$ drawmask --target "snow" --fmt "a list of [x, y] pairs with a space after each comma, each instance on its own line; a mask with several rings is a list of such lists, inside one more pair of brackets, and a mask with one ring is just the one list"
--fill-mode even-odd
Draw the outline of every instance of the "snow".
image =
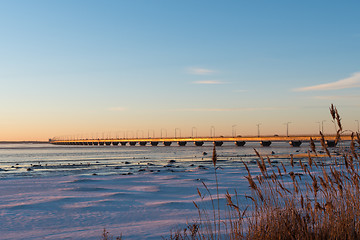
[[[0, 239], [100, 239], [104, 228], [115, 236], [121, 235], [126, 239], [158, 239], [169, 236], [171, 230], [177, 230], [196, 219], [198, 213], [193, 201], [204, 207], [210, 207], [210, 198], [203, 185], [203, 181], [211, 192], [216, 196], [216, 185], [214, 171], [210, 156], [203, 160], [202, 151], [211, 152], [211, 147], [190, 148], [183, 150], [183, 148], [134, 148], [121, 155], [123, 150], [108, 150], [102, 155], [91, 148], [80, 150], [89, 155], [78, 154], [76, 149], [49, 149], [32, 149], [31, 161], [26, 157], [28, 153], [24, 149], [24, 154], [8, 155], [2, 167], [8, 171], [0, 179]], [[218, 148], [218, 153], [232, 156], [228, 157], [219, 156], [217, 174], [221, 199], [229, 188], [231, 193], [235, 188], [244, 206], [248, 203], [244, 195], [251, 194], [247, 180], [243, 177], [247, 174], [242, 161], [246, 161], [254, 175], [259, 173], [256, 164], [252, 147], [242, 149], [245, 155], [238, 157], [238, 148]], [[41, 167], [35, 168], [30, 172], [23, 171], [31, 163], [35, 163], [41, 157]], [[146, 159], [140, 154], [149, 155], [149, 151], [156, 151], [156, 155]], [[196, 188], [206, 195], [202, 201]], [[19, 162], [20, 169], [11, 168], [15, 162]], [[67, 161], [71, 161], [77, 170], [73, 171]], [[139, 154], [135, 160], [130, 151]], [[201, 157], [184, 157], [185, 153], [189, 155], [196, 155]], [[281, 151], [278, 149], [270, 148], [266, 151]], [[168, 159], [176, 159], [174, 163], [169, 164]], [[79, 164], [78, 156], [86, 164]], [[56, 159], [62, 162], [53, 165]], [[132, 175], [125, 174], [132, 169]], [[222, 198], [220, 205], [226, 205]], [[287, 151], [292, 148], [286, 146]], [[69, 168], [64, 170], [65, 165]]]
[[1, 239], [84, 239], [99, 239], [102, 229], [105, 228], [114, 235], [122, 233], [125, 239], [161, 239], [161, 236], [167, 236], [171, 230], [190, 221], [196, 217], [197, 212], [192, 202], [198, 200], [197, 189], [203, 187], [199, 177], [206, 182], [212, 182], [212, 171], [197, 170], [195, 171], [152, 173], [129, 175], [117, 175], [95, 176], [89, 175], [33, 177], [1, 180], [0, 191], [0, 225]]

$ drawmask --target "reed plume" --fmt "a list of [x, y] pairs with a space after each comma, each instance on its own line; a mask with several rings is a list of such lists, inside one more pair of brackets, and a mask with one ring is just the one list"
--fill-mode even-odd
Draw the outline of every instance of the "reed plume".
[[[350, 144], [347, 148], [338, 148], [342, 151], [338, 158], [342, 161], [337, 161], [335, 157], [331, 155], [322, 132], [320, 132], [320, 142], [328, 157], [313, 157], [308, 150], [308, 159], [300, 159], [295, 164], [294, 155], [290, 154], [290, 164], [281, 163], [282, 168], [272, 163], [267, 156], [267, 167], [263, 157], [254, 149], [257, 160], [258, 175], [253, 175], [251, 165], [242, 162], [247, 173], [246, 177], [252, 194], [245, 194], [245, 198], [250, 200], [251, 204], [242, 211], [240, 205], [234, 202], [230, 193], [227, 190], [224, 197], [229, 208], [225, 218], [221, 219], [224, 229], [219, 228], [220, 219], [217, 219], [216, 227], [206, 230], [219, 231], [215, 234], [211, 232], [201, 232], [204, 228], [199, 227], [195, 235], [183, 235], [175, 239], [247, 239], [257, 240], [264, 239], [345, 239], [353, 240], [360, 239], [360, 167], [358, 150], [355, 146], [355, 139], [360, 144], [359, 133], [353, 134]], [[337, 131], [336, 142], [341, 142], [342, 127], [340, 116], [335, 106], [331, 103], [330, 110], [331, 116], [336, 124]], [[317, 154], [314, 141], [310, 138], [310, 147], [313, 153]], [[216, 175], [216, 159], [213, 153], [213, 162]]]

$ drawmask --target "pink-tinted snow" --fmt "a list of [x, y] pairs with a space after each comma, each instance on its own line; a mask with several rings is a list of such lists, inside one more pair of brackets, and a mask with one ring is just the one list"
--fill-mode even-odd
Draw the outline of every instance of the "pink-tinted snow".
[[[113, 236], [122, 234], [125, 239], [159, 239], [163, 236], [168, 236], [171, 230], [175, 230], [196, 218], [197, 212], [192, 201], [200, 201], [196, 188], [202, 189], [202, 181], [208, 184], [210, 189], [214, 187], [214, 179], [213, 168], [205, 170], [199, 169], [194, 171], [147, 173], [131, 175], [112, 175], [100, 176], [86, 175], [64, 176], [43, 176], [23, 178], [11, 178], [1, 180], [0, 191], [0, 239], [99, 239], [105, 227]], [[225, 170], [218, 170], [222, 189], [239, 187], [246, 191], [247, 185], [242, 175], [229, 169], [225, 172]]]

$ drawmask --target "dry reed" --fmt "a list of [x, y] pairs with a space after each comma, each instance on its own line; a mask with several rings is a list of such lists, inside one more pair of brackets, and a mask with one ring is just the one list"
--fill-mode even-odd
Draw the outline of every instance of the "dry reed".
[[[114, 238], [104, 227], [103, 232], [101, 238], [103, 240], [114, 240]], [[123, 239], [122, 236], [123, 235], [119, 235], [121, 236], [115, 237], [115, 240], [121, 240]]]
[[[307, 163], [298, 160], [302, 174], [295, 169], [299, 166], [294, 163], [293, 155], [290, 155], [290, 165], [291, 169], [287, 169], [283, 163], [281, 163], [282, 168], [272, 165], [270, 160], [267, 156], [267, 166], [263, 157], [254, 149], [258, 158], [257, 165], [261, 173], [259, 176], [253, 177], [247, 163], [243, 163], [247, 173], [247, 178], [252, 194], [244, 196], [251, 200], [252, 204], [242, 211], [238, 201], [234, 203], [231, 195], [226, 191], [227, 210], [222, 218], [223, 228], [201, 228], [202, 221], [196, 222], [197, 230], [194, 235], [176, 235], [176, 239], [218, 239], [213, 236], [221, 237], [221, 239], [360, 239], [360, 188], [359, 157], [355, 145], [356, 140], [360, 146], [360, 138], [359, 133], [353, 134], [349, 148], [343, 148], [339, 159], [332, 156], [325, 140], [325, 136], [320, 132], [321, 138], [320, 142], [323, 149], [326, 153], [327, 157], [312, 159], [309, 150]], [[336, 144], [340, 142], [343, 129], [340, 116], [335, 106], [331, 104], [330, 111], [336, 130]], [[313, 153], [317, 154], [315, 143], [310, 138], [310, 148]], [[212, 231], [223, 231], [216, 233]]]
[[[243, 163], [247, 174], [246, 178], [249, 184], [251, 194], [244, 197], [250, 200], [251, 204], [243, 209], [239, 198], [236, 192], [233, 196], [227, 191], [224, 196], [226, 201], [226, 206], [222, 216], [220, 215], [219, 200], [220, 199], [217, 178], [217, 158], [215, 146], [213, 150], [213, 158], [214, 172], [216, 179], [216, 199], [213, 198], [211, 192], [204, 182], [204, 187], [211, 200], [212, 206], [210, 210], [201, 208], [198, 203], [193, 202], [199, 214], [199, 219], [182, 230], [172, 233], [167, 239], [177, 240], [190, 239], [228, 239], [232, 240], [241, 239], [347, 239], [360, 239], [360, 190], [359, 153], [355, 146], [355, 140], [360, 146], [360, 137], [358, 133], [352, 135], [352, 139], [348, 148], [339, 148], [341, 152], [340, 157], [334, 157], [327, 146], [324, 135], [320, 132], [321, 138], [321, 145], [328, 157], [320, 157], [312, 159], [309, 150], [307, 159], [299, 160], [299, 164], [295, 163], [292, 155], [290, 155], [290, 165], [286, 167], [282, 162], [280, 167], [273, 165], [267, 156], [267, 164], [262, 156], [254, 149], [258, 158], [257, 165], [261, 175], [253, 176], [247, 164]], [[342, 128], [340, 116], [335, 106], [331, 105], [330, 110], [337, 132], [336, 143], [341, 141]], [[314, 141], [310, 138], [310, 147], [312, 152], [316, 154], [316, 147]], [[197, 189], [200, 199], [204, 201], [204, 195]]]

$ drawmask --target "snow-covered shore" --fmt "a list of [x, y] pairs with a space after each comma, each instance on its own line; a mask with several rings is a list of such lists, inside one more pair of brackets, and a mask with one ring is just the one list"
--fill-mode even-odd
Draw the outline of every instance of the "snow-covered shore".
[[[175, 229], [196, 217], [197, 212], [192, 201], [198, 201], [197, 187], [202, 188], [202, 180], [212, 189], [214, 182], [213, 170], [209, 164], [207, 169], [197, 168], [187, 171], [170, 171], [158, 173], [147, 173], [131, 175], [108, 175], [104, 176], [82, 175], [69, 176], [20, 178], [2, 180], [0, 188], [0, 225], [1, 239], [99, 239], [101, 231], [105, 228], [116, 236], [122, 233], [125, 239], [158, 239], [169, 234], [171, 229]], [[221, 187], [242, 187], [245, 192], [248, 186], [241, 174], [229, 169], [218, 169]]]
[[[107, 150], [100, 155], [95, 149], [62, 149], [59, 154], [60, 149], [31, 150], [31, 162], [36, 163], [37, 159], [42, 158], [42, 166], [34, 167], [32, 171], [26, 172], [25, 164], [30, 164], [29, 151], [24, 151], [24, 155], [15, 154], [4, 157], [4, 161], [10, 158], [12, 162], [3, 164], [8, 170], [0, 181], [0, 239], [100, 239], [104, 227], [114, 236], [122, 234], [125, 239], [159, 239], [163, 236], [169, 236], [171, 230], [175, 230], [185, 226], [186, 222], [191, 222], [196, 219], [198, 214], [193, 202], [201, 203], [201, 206], [211, 208], [208, 196], [202, 201], [198, 195], [197, 188], [204, 192], [203, 181], [215, 195], [215, 183], [214, 168], [211, 161], [211, 147], [205, 148], [156, 148], [156, 156], [151, 155], [153, 148], [138, 148], [132, 150], [117, 148]], [[256, 175], [258, 171], [256, 164], [252, 148], [241, 148], [243, 155], [239, 155], [238, 148], [227, 147], [217, 149], [220, 156], [218, 162], [218, 175], [220, 194], [222, 198], [228, 188], [231, 192], [234, 188], [247, 205], [244, 194], [250, 194], [248, 183], [244, 177], [247, 173], [242, 162], [247, 162], [252, 172]], [[57, 165], [55, 172], [49, 164], [55, 161], [60, 155], [62, 159], [71, 159], [74, 163], [86, 158], [86, 162], [90, 162], [90, 169], [83, 167], [77, 171], [68, 170], [64, 173], [63, 166], [71, 167], [74, 165]], [[299, 151], [286, 146], [286, 148], [270, 148], [265, 151], [272, 152]], [[17, 169], [12, 170], [11, 165], [24, 159], [20, 164], [23, 170]], [[129, 152], [127, 158], [117, 158], [125, 155], [124, 150]], [[204, 150], [208, 152], [207, 156], [201, 156]], [[274, 164], [279, 164], [280, 160], [274, 159]], [[136, 150], [142, 155], [134, 155]], [[289, 165], [288, 160], [284, 159], [285, 164]], [[22, 171], [19, 176], [15, 171]], [[223, 200], [220, 205], [226, 205]], [[151, 156], [144, 160], [144, 156]], [[128, 170], [132, 174], [126, 175]], [[168, 156], [172, 159], [177, 159], [169, 161]], [[45, 159], [48, 165], [44, 166]]]

